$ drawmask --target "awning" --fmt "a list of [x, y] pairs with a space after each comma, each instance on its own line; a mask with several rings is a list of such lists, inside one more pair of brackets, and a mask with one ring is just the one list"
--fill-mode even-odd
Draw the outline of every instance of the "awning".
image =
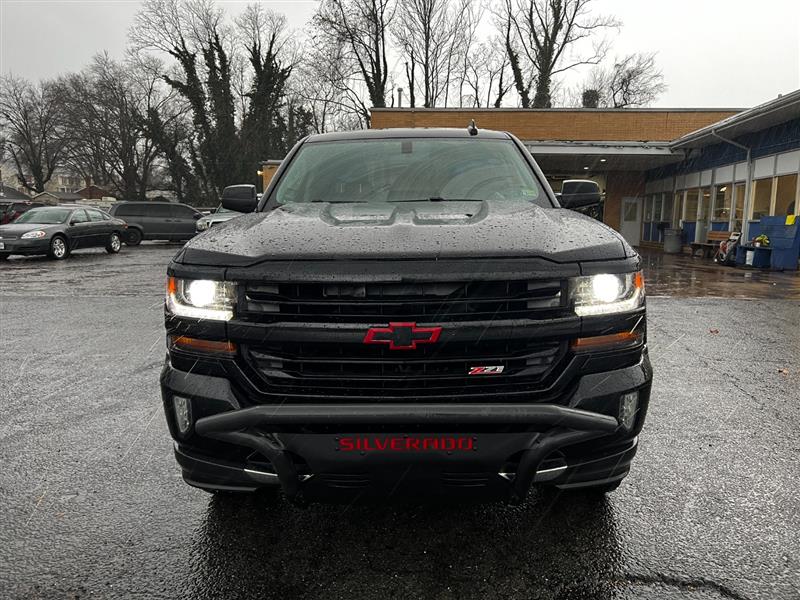
[[683, 158], [683, 154], [671, 152], [670, 142], [663, 141], [653, 142], [645, 141], [641, 142], [541, 141], [525, 141], [524, 144], [544, 171], [549, 173], [558, 172], [580, 173], [586, 171], [596, 172], [617, 171], [643, 171], [679, 161]]
[[800, 119], [800, 90], [796, 90], [718, 122], [685, 135], [671, 143], [671, 149], [678, 150], [693, 148], [720, 143], [719, 135], [730, 140], [749, 133], [753, 133], [795, 119]]

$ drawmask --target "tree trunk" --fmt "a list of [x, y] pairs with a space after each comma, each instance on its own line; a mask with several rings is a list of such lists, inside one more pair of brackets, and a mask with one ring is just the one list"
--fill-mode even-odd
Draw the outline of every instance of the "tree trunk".
[[550, 89], [551, 83], [551, 75], [548, 73], [541, 73], [540, 71], [536, 84], [536, 89], [533, 104], [533, 108], [551, 108], [552, 106]]

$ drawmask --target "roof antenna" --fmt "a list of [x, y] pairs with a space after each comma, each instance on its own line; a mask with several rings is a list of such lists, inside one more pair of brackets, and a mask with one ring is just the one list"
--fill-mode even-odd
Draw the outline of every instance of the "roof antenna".
[[471, 136], [475, 136], [478, 134], [478, 130], [476, 126], [475, 121], [476, 120], [472, 119], [470, 124], [468, 127], [468, 131]]

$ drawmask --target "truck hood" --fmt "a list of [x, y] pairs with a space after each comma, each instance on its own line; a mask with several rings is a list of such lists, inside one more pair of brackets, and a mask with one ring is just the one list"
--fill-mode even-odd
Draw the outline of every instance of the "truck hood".
[[540, 207], [527, 201], [509, 202], [460, 201], [456, 202], [382, 203], [305, 203], [287, 204], [269, 212], [248, 214], [217, 226], [189, 242], [175, 260], [182, 263], [216, 266], [245, 266], [267, 260], [403, 259], [514, 257], [537, 257], [560, 263], [582, 261], [621, 259], [635, 254], [617, 232], [593, 219], [570, 210]]
[[21, 224], [12, 224], [0, 225], [0, 238], [4, 237], [11, 238], [17, 238], [23, 234], [30, 231], [41, 230], [48, 232], [52, 229], [57, 229], [63, 226], [63, 224], [46, 224], [25, 223]]

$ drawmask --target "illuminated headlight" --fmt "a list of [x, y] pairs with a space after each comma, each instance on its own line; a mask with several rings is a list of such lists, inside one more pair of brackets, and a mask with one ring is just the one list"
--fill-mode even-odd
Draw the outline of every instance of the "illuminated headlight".
[[178, 316], [197, 319], [221, 320], [226, 321], [232, 319], [236, 296], [236, 288], [234, 283], [214, 280], [184, 279], [169, 277], [167, 284], [166, 305], [169, 312]]
[[573, 296], [576, 313], [581, 316], [601, 315], [635, 310], [643, 305], [645, 296], [644, 281], [641, 271], [633, 273], [619, 274], [601, 274], [590, 276], [578, 277], [573, 280]]
[[30, 231], [25, 233], [21, 235], [21, 239], [38, 239], [46, 237], [47, 234], [43, 231], [39, 230]]

